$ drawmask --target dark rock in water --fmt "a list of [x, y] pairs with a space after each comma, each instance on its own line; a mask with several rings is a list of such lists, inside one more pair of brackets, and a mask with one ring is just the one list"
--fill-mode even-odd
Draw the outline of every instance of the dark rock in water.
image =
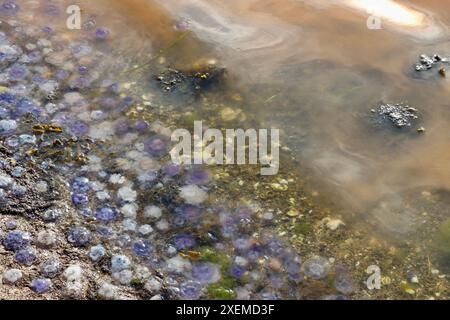
[[[10, 214], [35, 216], [49, 208], [59, 199], [59, 193], [56, 191], [55, 182], [49, 173], [35, 166], [27, 164], [21, 164], [20, 166], [23, 170], [20, 178], [13, 175], [14, 170], [19, 166], [15, 160], [11, 159], [7, 149], [5, 148], [0, 148], [0, 162], [3, 164], [0, 168], [0, 182], [2, 185], [1, 189], [3, 195], [0, 200], [0, 214]], [[48, 185], [44, 193], [42, 189], [42, 184]]]
[[215, 66], [208, 66], [202, 69], [185, 72], [170, 68], [168, 68], [157, 75], [155, 78], [159, 84], [163, 92], [190, 98], [194, 99], [201, 93], [219, 85], [223, 79], [225, 74], [225, 68], [219, 68]]
[[423, 53], [420, 57], [420, 63], [416, 65], [415, 69], [419, 72], [432, 69], [436, 64], [441, 63], [450, 63], [450, 58], [439, 56], [441, 55], [435, 54], [434, 53], [433, 57], [430, 57], [424, 54]]
[[380, 124], [389, 123], [398, 128], [411, 127], [413, 122], [418, 119], [418, 110], [407, 105], [402, 103], [392, 104], [384, 103], [380, 103], [377, 109], [372, 109], [372, 113], [374, 114], [374, 123]]
[[441, 77], [446, 77], [446, 71], [444, 67], [450, 65], [450, 57], [444, 57], [438, 54], [434, 54], [433, 56], [429, 56], [425, 54], [421, 54], [419, 58], [419, 63], [416, 64], [414, 68], [415, 72], [411, 75], [413, 78], [425, 80], [432, 79], [432, 78], [437, 79]]

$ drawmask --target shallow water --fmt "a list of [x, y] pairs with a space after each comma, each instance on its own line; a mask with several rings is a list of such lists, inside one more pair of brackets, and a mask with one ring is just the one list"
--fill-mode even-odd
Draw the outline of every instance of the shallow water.
[[[212, 42], [219, 48], [218, 52], [231, 70], [240, 74], [239, 85], [248, 90], [251, 103], [246, 108], [255, 113], [262, 126], [280, 128], [284, 133], [287, 144], [306, 167], [311, 168], [316, 180], [331, 187], [342, 204], [366, 212], [377, 199], [418, 187], [448, 189], [450, 185], [449, 151], [448, 147], [449, 137], [448, 80], [436, 77], [427, 81], [415, 79], [414, 65], [420, 53], [448, 52], [450, 48], [446, 40], [449, 18], [439, 1], [412, 1], [413, 6], [403, 8], [405, 12], [419, 17], [418, 26], [402, 25], [401, 15], [398, 24], [395, 19], [395, 9], [392, 17], [382, 18], [382, 30], [370, 30], [365, 26], [368, 15], [361, 6], [350, 1], [226, 1], [162, 1], [163, 5], [174, 15], [191, 20], [192, 27], [202, 40]], [[385, 128], [373, 128], [369, 122], [370, 111], [379, 101], [392, 102], [406, 101], [420, 111], [420, 120], [410, 131]], [[427, 133], [419, 136], [414, 130], [422, 125]]]
[[[438, 68], [418, 73], [414, 69], [420, 54], [450, 56], [450, 43], [447, 39], [450, 17], [441, 1], [380, 1], [384, 6], [373, 11], [383, 13], [381, 30], [369, 30], [366, 25], [369, 14], [363, 5], [371, 1], [217, 0], [137, 0], [121, 1], [100, 0], [82, 5], [83, 31], [67, 31], [61, 15], [25, 14], [20, 18], [39, 29], [50, 23], [62, 36], [61, 43], [70, 43], [70, 50], [59, 49], [53, 59], [62, 61], [55, 67], [72, 71], [76, 67], [70, 63], [90, 66], [89, 84], [83, 88], [83, 79], [72, 75], [66, 82], [75, 82], [85, 99], [46, 117], [75, 134], [87, 124], [84, 134], [105, 144], [100, 144], [86, 166], [63, 165], [57, 170], [69, 181], [80, 175], [88, 175], [96, 189], [90, 204], [95, 211], [106, 203], [119, 207], [131, 203], [139, 206], [138, 215], [130, 221], [122, 209], [114, 240], [101, 242], [129, 255], [132, 250], [119, 242], [143, 238], [126, 229], [121, 222], [144, 224], [150, 220], [141, 216], [144, 207], [157, 202], [163, 209], [167, 229], [151, 219], [152, 227], [161, 229], [149, 239], [159, 256], [145, 264], [152, 270], [167, 272], [166, 244], [192, 233], [200, 243], [191, 249], [213, 248], [233, 257], [246, 253], [251, 245], [265, 248], [261, 255], [270, 267], [259, 261], [252, 261], [248, 269], [250, 284], [238, 282], [237, 297], [266, 298], [310, 298], [296, 289], [300, 279], [278, 266], [272, 254], [296, 269], [300, 254], [310, 258], [302, 267], [303, 273], [315, 280], [308, 270], [309, 264], [329, 265], [312, 257], [320, 252], [295, 252], [293, 248], [283, 249], [274, 234], [286, 235], [283, 217], [276, 226], [254, 218], [253, 214], [271, 206], [275, 200], [289, 201], [278, 194], [264, 198], [258, 193], [244, 193], [237, 203], [213, 199], [207, 206], [197, 202], [200, 211], [187, 213], [188, 219], [201, 217], [199, 225], [181, 222], [169, 214], [187, 210], [176, 196], [181, 185], [188, 183], [195, 168], [187, 168], [181, 179], [165, 176], [167, 162], [147, 149], [153, 135], [166, 136], [171, 129], [182, 128], [192, 124], [192, 119], [213, 119], [216, 125], [229, 128], [248, 127], [281, 129], [283, 150], [290, 156], [283, 158], [280, 167], [305, 183], [305, 196], [317, 197], [318, 206], [345, 220], [349, 228], [384, 242], [385, 235], [394, 242], [420, 244], [425, 256], [432, 254], [431, 241], [443, 221], [449, 219], [450, 159], [449, 140], [450, 136], [449, 79], [438, 75]], [[169, 66], [187, 72], [198, 71], [211, 64], [226, 68], [226, 77], [200, 94], [182, 90], [173, 92], [162, 90], [155, 77]], [[406, 102], [418, 110], [419, 119], [408, 128], [395, 128], [389, 123], [379, 123], [372, 111], [380, 101], [391, 103]], [[234, 181], [211, 181], [201, 175], [200, 189], [206, 192], [235, 192]], [[107, 198], [103, 191], [115, 194], [120, 187], [107, 178], [114, 174], [122, 174], [138, 194]], [[193, 277], [190, 262], [184, 261], [187, 271], [170, 273], [166, 286], [185, 288]], [[91, 33], [101, 26], [107, 26], [111, 33], [107, 42], [96, 41]], [[95, 53], [65, 61], [70, 52], [77, 54], [79, 47], [92, 44]], [[24, 12], [40, 10], [40, 1], [22, 1]], [[258, 177], [240, 176], [237, 189]], [[151, 123], [151, 129], [137, 130], [139, 121]], [[109, 85], [120, 82], [120, 92], [108, 92]], [[184, 251], [178, 248], [181, 253], [172, 263], [180, 266]], [[128, 109], [127, 96], [139, 101]], [[323, 297], [318, 285], [311, 297]], [[102, 118], [95, 118], [93, 112], [103, 111]], [[448, 268], [450, 259], [446, 258], [441, 265]], [[421, 127], [427, 129], [423, 134], [416, 131]], [[223, 173], [219, 167], [214, 178]], [[183, 241], [194, 241], [186, 236]]]

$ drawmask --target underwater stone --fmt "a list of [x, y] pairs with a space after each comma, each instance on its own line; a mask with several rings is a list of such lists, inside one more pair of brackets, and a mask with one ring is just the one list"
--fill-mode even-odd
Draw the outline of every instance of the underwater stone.
[[35, 292], [39, 294], [42, 294], [48, 292], [50, 289], [50, 281], [47, 279], [34, 279], [31, 284], [31, 289]]
[[[417, 275], [413, 272], [412, 271], [408, 271], [406, 275], [407, 278], [410, 283], [417, 284], [419, 283], [419, 279]], [[343, 293], [345, 294], [344, 291]]]
[[7, 234], [3, 241], [3, 244], [6, 250], [12, 251], [16, 251], [25, 248], [30, 242], [31, 237], [29, 233], [19, 231], [15, 231]]
[[383, 103], [378, 106], [378, 108], [375, 112], [382, 118], [390, 122], [398, 128], [409, 127], [412, 125], [412, 121], [418, 119], [417, 111], [416, 109], [400, 103], [396, 104], [385, 104]]
[[70, 230], [69, 233], [68, 237], [68, 241], [76, 246], [83, 247], [83, 246], [87, 246], [90, 242], [92, 237], [91, 236], [91, 232], [90, 234], [89, 230], [84, 227], [75, 227]]
[[21, 280], [23, 276], [22, 272], [18, 269], [8, 269], [10, 270], [6, 270], [3, 275], [3, 283], [7, 283], [12, 284], [16, 283]]

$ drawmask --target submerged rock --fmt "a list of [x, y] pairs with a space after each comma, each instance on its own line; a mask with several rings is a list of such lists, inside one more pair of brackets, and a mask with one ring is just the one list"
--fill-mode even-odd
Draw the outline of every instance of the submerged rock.
[[393, 104], [385, 103], [381, 103], [377, 108], [372, 110], [372, 112], [376, 118], [375, 118], [374, 122], [379, 124], [388, 123], [392, 125], [397, 128], [411, 127], [414, 121], [419, 118], [418, 114], [418, 110], [406, 104], [402, 103]]
[[[0, 207], [0, 214], [9, 214], [33, 216], [35, 217], [49, 208], [53, 206], [60, 197], [61, 193], [56, 190], [57, 183], [48, 172], [35, 166], [31, 166], [25, 163], [20, 166], [14, 165], [10, 160], [8, 150], [0, 148], [0, 161], [7, 164], [0, 168], [0, 186], [4, 191], [4, 202]], [[49, 187], [46, 193], [39, 192], [40, 185], [44, 181]], [[20, 176], [17, 177], [19, 170], [16, 168], [20, 168]]]
[[412, 75], [413, 78], [421, 79], [425, 80], [432, 79], [432, 78], [437, 79], [442, 77], [446, 78], [446, 71], [445, 66], [450, 66], [450, 57], [444, 57], [438, 54], [434, 54], [433, 56], [429, 56], [425, 54], [420, 54], [419, 61], [414, 67], [415, 72]]
[[450, 62], [450, 58], [446, 57], [442, 57], [441, 55], [437, 54], [435, 54], [431, 57], [425, 54], [421, 54], [419, 59], [419, 63], [415, 65], [415, 70], [419, 72], [422, 71], [430, 70], [431, 69], [435, 66], [440, 63], [442, 64], [445, 63], [449, 64]]
[[179, 98], [181, 97], [184, 104], [194, 102], [199, 96], [202, 93], [220, 86], [224, 81], [227, 69], [218, 67], [214, 65], [209, 65], [203, 67], [185, 71], [181, 71], [176, 69], [170, 68], [165, 69], [155, 76], [155, 79], [163, 92], [171, 95], [165, 95], [165, 98], [175, 103], [179, 103]]

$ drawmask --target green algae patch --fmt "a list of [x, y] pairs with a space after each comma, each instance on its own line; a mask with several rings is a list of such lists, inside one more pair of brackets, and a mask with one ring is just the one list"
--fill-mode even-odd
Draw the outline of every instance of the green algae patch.
[[210, 248], [204, 248], [200, 250], [200, 261], [214, 263], [214, 264], [218, 264], [221, 268], [222, 269], [226, 268], [227, 270], [231, 265], [231, 260], [229, 256], [224, 254], [222, 254]]
[[313, 227], [310, 223], [304, 222], [299, 222], [294, 225], [294, 227], [293, 231], [298, 235], [305, 235], [309, 234], [313, 231]]
[[208, 287], [208, 292], [209, 296], [213, 299], [220, 300], [235, 300], [236, 298], [236, 294], [233, 289], [222, 286], [220, 282], [219, 284], [214, 284]]
[[450, 219], [448, 219], [443, 222], [439, 228], [438, 234], [437, 235], [434, 240], [434, 244], [435, 248], [439, 253], [444, 255], [449, 258], [450, 258]]

